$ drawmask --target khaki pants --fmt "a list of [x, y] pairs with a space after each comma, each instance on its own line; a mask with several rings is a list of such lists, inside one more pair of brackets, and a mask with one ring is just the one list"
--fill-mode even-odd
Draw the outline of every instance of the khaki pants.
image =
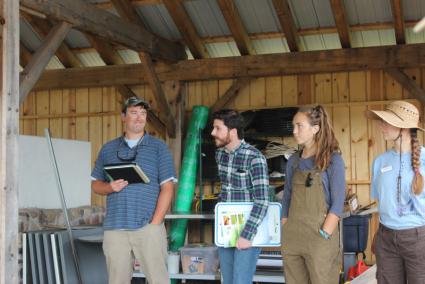
[[150, 284], [169, 284], [170, 281], [167, 269], [167, 247], [166, 232], [164, 224], [157, 225], [149, 224], [138, 230], [132, 231], [117, 230], [105, 231], [104, 235], [103, 250], [105, 255], [109, 279], [109, 284], [127, 284], [131, 282], [133, 271], [134, 256], [138, 261], [139, 259], [142, 270]]

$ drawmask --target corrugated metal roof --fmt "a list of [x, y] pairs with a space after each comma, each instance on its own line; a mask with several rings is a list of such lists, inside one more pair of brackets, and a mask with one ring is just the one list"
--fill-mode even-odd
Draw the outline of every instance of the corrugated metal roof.
[[280, 25], [275, 12], [274, 13], [273, 5], [271, 0], [262, 1], [254, 0], [235, 0], [235, 4], [241, 18], [243, 24], [245, 28], [248, 33], [259, 33], [276, 32], [280, 30]]
[[403, 8], [403, 12], [405, 19], [405, 20], [409, 21], [414, 20], [418, 20], [425, 16], [425, 1], [423, 0], [410, 0], [406, 1], [402, 1]]
[[193, 1], [185, 1], [184, 6], [192, 22], [196, 28], [198, 33], [202, 37], [209, 37], [226, 35], [230, 35], [231, 33], [221, 12], [216, 0], [195, 0]]
[[413, 28], [407, 28], [406, 31], [406, 42], [410, 44], [419, 43], [424, 43], [425, 41], [425, 31], [419, 32], [420, 33], [415, 33], [413, 32]]
[[346, 10], [349, 25], [353, 25], [369, 23], [379, 23], [392, 22], [393, 20], [390, 0], [372, 0], [374, 1], [366, 0], [355, 0], [357, 1], [349, 0], [345, 0], [344, 3]]
[[20, 39], [25, 46], [31, 51], [36, 51], [41, 44], [41, 41], [32, 28], [26, 21], [21, 18], [20, 21]]
[[338, 34], [324, 34], [322, 35], [309, 35], [300, 37], [301, 44], [302, 48], [302, 50], [307, 51], [325, 50], [342, 48], [339, 39]]
[[273, 38], [275, 39], [270, 39], [252, 40], [252, 43], [256, 54], [265, 54], [278, 53], [289, 52], [289, 48], [286, 42], [286, 39], [280, 38]]
[[118, 52], [121, 57], [126, 64], [130, 64], [141, 63], [138, 53], [132, 50], [126, 49], [124, 50], [118, 50]]
[[71, 29], [68, 33], [65, 39], [66, 43], [72, 48], [86, 48], [91, 46], [84, 34], [77, 30], [73, 29]]
[[91, 66], [105, 66], [105, 64], [97, 52], [86, 52], [82, 53], [78, 53], [77, 56], [79, 58], [83, 65], [88, 67]]
[[58, 56], [53, 56], [46, 67], [46, 69], [64, 69], [64, 66], [63, 65], [57, 57]]
[[206, 48], [208, 52], [211, 57], [223, 57], [236, 56], [240, 56], [240, 54], [235, 42], [231, 41], [232, 42], [225, 42], [211, 43], [205, 44]]
[[387, 29], [383, 30], [375, 30], [355, 32], [351, 32], [352, 38], [352, 47], [367, 47], [376, 46], [395, 45], [396, 41], [395, 40], [395, 34], [393, 29]]
[[146, 5], [137, 7], [137, 11], [142, 17], [142, 19], [147, 29], [148, 29], [153, 33], [158, 35], [164, 38], [175, 41], [181, 39], [181, 36], [174, 22], [163, 4], [156, 5], [148, 6]]
[[310, 28], [325, 27], [334, 26], [334, 20], [332, 12], [329, 1], [317, 0], [293, 0], [289, 2], [291, 8], [295, 23], [297, 28], [306, 29]]

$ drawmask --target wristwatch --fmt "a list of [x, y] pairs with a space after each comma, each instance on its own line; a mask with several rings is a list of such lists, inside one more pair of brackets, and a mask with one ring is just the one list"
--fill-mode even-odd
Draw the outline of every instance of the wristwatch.
[[331, 235], [326, 232], [322, 229], [319, 229], [319, 232], [322, 237], [327, 240], [329, 240]]

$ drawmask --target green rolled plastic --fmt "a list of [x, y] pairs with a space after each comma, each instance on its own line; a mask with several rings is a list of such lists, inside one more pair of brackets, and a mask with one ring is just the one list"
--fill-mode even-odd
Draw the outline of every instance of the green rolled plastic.
[[[200, 132], [205, 128], [208, 118], [208, 107], [204, 106], [194, 106], [192, 110], [192, 116], [188, 128], [184, 150], [184, 153], [179, 182], [177, 195], [174, 207], [174, 212], [190, 213], [195, 190], [196, 181], [199, 156]], [[184, 245], [187, 227], [187, 219], [176, 219], [172, 221], [170, 233], [170, 251], [178, 251], [178, 249]]]

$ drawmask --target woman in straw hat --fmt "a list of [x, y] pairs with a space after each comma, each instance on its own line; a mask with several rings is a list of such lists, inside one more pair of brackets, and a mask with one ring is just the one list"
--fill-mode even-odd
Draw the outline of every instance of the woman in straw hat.
[[419, 143], [417, 136], [417, 130], [425, 131], [419, 125], [419, 110], [413, 105], [403, 101], [394, 101], [386, 107], [384, 111], [368, 111], [369, 118], [378, 120], [381, 131], [385, 140], [394, 142], [393, 148], [378, 156], [373, 162], [372, 171], [371, 197], [378, 200], [378, 208], [380, 219], [380, 225], [374, 241], [374, 247], [377, 264], [377, 278], [379, 284], [386, 283], [401, 284], [405, 283], [414, 284], [425, 283], [425, 196], [424, 189], [425, 159], [425, 149]]
[[320, 104], [316, 106], [300, 108], [293, 119], [293, 134], [296, 141], [302, 148], [300, 152], [293, 154], [287, 163], [284, 195], [282, 203], [282, 222], [283, 226], [282, 253], [284, 262], [285, 284], [337, 284], [339, 280], [339, 274], [341, 258], [339, 246], [338, 220], [342, 216], [345, 193], [345, 169], [338, 142], [335, 137], [327, 112]]

